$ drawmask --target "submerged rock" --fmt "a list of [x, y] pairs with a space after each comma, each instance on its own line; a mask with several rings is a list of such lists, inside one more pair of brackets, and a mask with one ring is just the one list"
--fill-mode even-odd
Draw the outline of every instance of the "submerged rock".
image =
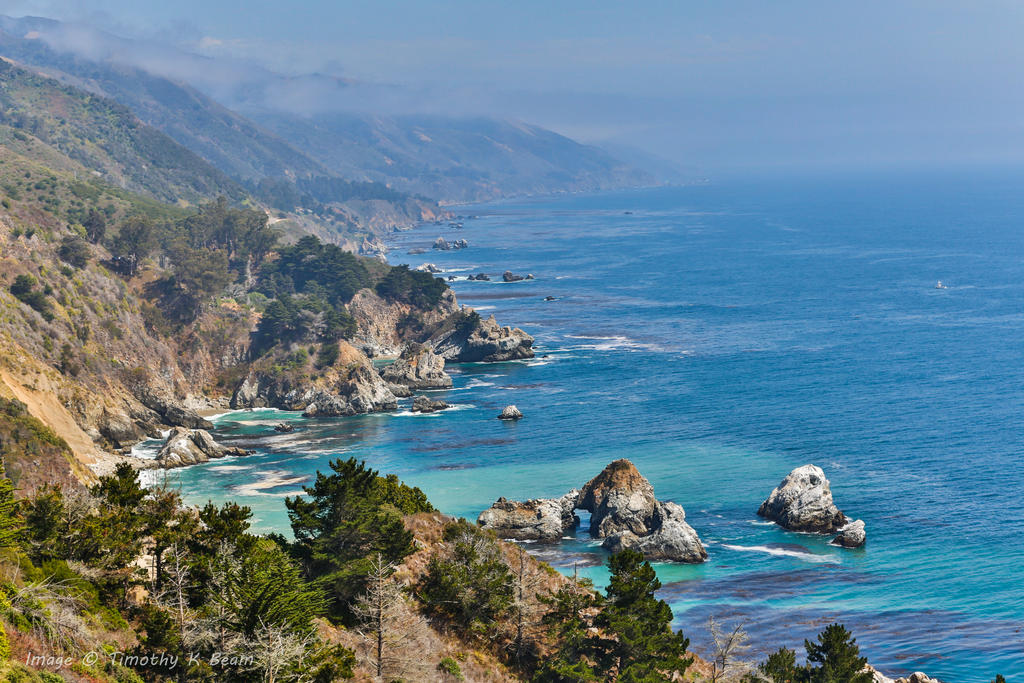
[[863, 546], [866, 541], [865, 523], [861, 520], [857, 520], [848, 523], [839, 530], [839, 534], [831, 540], [832, 544], [847, 548], [857, 548]]
[[490, 507], [479, 515], [477, 522], [481, 527], [494, 531], [501, 538], [550, 542], [556, 541], [574, 530], [579, 523], [579, 518], [574, 513], [578, 491], [574, 490], [557, 499], [534, 499], [526, 501], [509, 501], [501, 497]]
[[829, 482], [820, 467], [809, 464], [794, 469], [772, 492], [759, 508], [758, 515], [774, 521], [784, 528], [795, 531], [819, 533], [830, 533], [841, 529], [848, 521], [846, 517], [834, 504]]
[[518, 420], [523, 418], [523, 413], [514, 405], [508, 405], [503, 408], [502, 412], [498, 415], [498, 419], [505, 420]]
[[221, 457], [246, 455], [250, 452], [240, 448], [224, 446], [215, 441], [211, 435], [206, 430], [198, 429], [194, 430], [182, 427], [174, 427], [158, 453], [157, 460], [161, 467], [168, 468], [197, 464]]
[[412, 412], [427, 413], [431, 413], [450, 408], [449, 404], [444, 401], [431, 399], [426, 396], [420, 395], [415, 397], [411, 408]]
[[381, 369], [380, 374], [397, 397], [402, 390], [395, 391], [396, 387], [405, 387], [407, 391], [413, 389], [444, 389], [452, 387], [452, 378], [444, 371], [445, 359], [434, 352], [431, 348], [419, 345], [410, 345], [404, 349], [400, 357], [390, 364]]
[[[532, 358], [534, 354], [532, 347], [534, 338], [519, 328], [500, 327], [493, 315], [485, 319], [481, 318], [473, 325], [454, 324], [433, 340], [435, 352], [447, 360], [455, 362], [493, 362]], [[469, 320], [464, 317], [460, 320]]]
[[706, 561], [708, 556], [696, 532], [685, 520], [685, 513], [682, 507], [672, 502], [657, 502], [650, 532], [640, 537], [631, 531], [622, 531], [607, 537], [601, 546], [612, 552], [619, 552], [624, 549], [631, 549], [639, 551], [649, 560], [663, 560], [687, 563], [700, 563]]
[[290, 424], [286, 423], [279, 423], [274, 426], [274, 431], [282, 433], [290, 433], [294, 431], [294, 426]]
[[620, 459], [611, 463], [598, 475], [585, 484], [581, 491], [578, 507], [591, 512], [590, 532], [594, 537], [603, 538], [624, 531], [629, 531], [638, 535], [649, 534], [652, 527], [657, 503], [652, 485], [628, 459]]

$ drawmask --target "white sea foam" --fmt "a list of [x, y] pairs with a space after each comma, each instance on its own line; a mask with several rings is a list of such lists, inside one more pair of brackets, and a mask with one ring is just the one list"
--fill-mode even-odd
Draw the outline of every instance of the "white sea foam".
[[820, 555], [809, 552], [790, 549], [765, 546], [743, 546], [727, 544], [722, 544], [722, 547], [733, 550], [744, 552], [760, 552], [776, 556], [792, 557], [805, 561], [815, 563], [840, 563], [839, 559], [831, 555]]
[[255, 466], [251, 465], [246, 466], [240, 465], [218, 465], [205, 468], [209, 471], [218, 472], [237, 472], [250, 470]]

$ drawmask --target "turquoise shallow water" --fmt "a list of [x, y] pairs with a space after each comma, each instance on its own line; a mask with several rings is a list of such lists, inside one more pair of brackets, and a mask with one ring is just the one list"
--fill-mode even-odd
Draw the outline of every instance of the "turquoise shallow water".
[[[537, 336], [538, 358], [527, 362], [452, 366], [455, 389], [438, 393], [458, 409], [427, 417], [406, 412], [318, 421], [275, 411], [236, 412], [217, 419], [219, 437], [258, 450], [258, 455], [171, 472], [189, 501], [236, 499], [254, 508], [260, 530], [287, 527], [282, 500], [334, 457], [356, 456], [423, 488], [442, 511], [473, 517], [500, 495], [515, 498], [557, 495], [586, 481], [612, 459], [628, 456], [654, 484], [658, 497], [679, 502], [707, 545], [711, 560], [700, 567], [659, 565], [664, 597], [698, 649], [707, 644], [706, 618], [745, 619], [761, 651], [800, 644], [832, 619], [847, 623], [874, 664], [892, 675], [920, 669], [951, 681], [975, 681], [1024, 674], [1024, 521], [1022, 332], [1024, 328], [1024, 176], [993, 173], [773, 180], [506, 203], [463, 209], [478, 216], [459, 230], [433, 225], [397, 236], [391, 262], [433, 262], [457, 275], [508, 270], [537, 275], [525, 283], [454, 282], [460, 300]], [[809, 462], [825, 468], [840, 508], [867, 523], [869, 545], [855, 552], [832, 548], [816, 536], [787, 533], [756, 518], [758, 504], [791, 468]], [[601, 583], [601, 549], [582, 536], [555, 546], [529, 548], [568, 572], [575, 563]], [[438, 235], [467, 238], [472, 247], [462, 251], [406, 256], [412, 246], [429, 246]], [[493, 419], [506, 403], [516, 403], [527, 416], [517, 424]], [[296, 420], [293, 434], [276, 434], [271, 427], [281, 420]]]

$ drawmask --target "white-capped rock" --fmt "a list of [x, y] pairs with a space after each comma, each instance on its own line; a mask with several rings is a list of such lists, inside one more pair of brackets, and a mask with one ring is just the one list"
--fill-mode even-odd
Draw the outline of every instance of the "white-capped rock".
[[820, 467], [810, 464], [795, 468], [771, 493], [758, 510], [759, 515], [775, 522], [788, 530], [819, 533], [829, 533], [837, 531], [847, 523], [847, 518], [834, 504], [829, 481]]

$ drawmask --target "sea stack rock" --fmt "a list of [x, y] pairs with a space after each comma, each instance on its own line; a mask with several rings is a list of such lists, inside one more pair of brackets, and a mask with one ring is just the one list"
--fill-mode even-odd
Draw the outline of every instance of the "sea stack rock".
[[249, 451], [233, 447], [226, 447], [216, 442], [207, 431], [199, 429], [193, 430], [182, 427], [177, 427], [172, 430], [157, 456], [157, 460], [161, 467], [170, 468], [203, 463], [213, 459], [229, 456], [236, 456], [247, 455]]
[[408, 390], [437, 389], [452, 388], [452, 378], [444, 371], [445, 359], [437, 354], [430, 348], [415, 344], [405, 348], [398, 359], [381, 369], [381, 376], [395, 395], [408, 395]]
[[502, 277], [503, 281], [507, 283], [512, 282], [516, 282], [526, 280], [531, 280], [535, 278], [532, 274], [522, 275], [516, 274], [511, 271], [505, 271]]
[[652, 526], [657, 502], [654, 495], [653, 487], [628, 459], [619, 459], [609, 464], [601, 473], [585, 484], [581, 491], [578, 507], [591, 512], [590, 531], [591, 535], [598, 538], [604, 538], [623, 531], [629, 531], [638, 535], [648, 534]]
[[605, 539], [603, 547], [615, 553], [628, 548], [642, 552], [647, 559], [699, 563], [707, 560], [707, 554], [695, 530], [686, 522], [684, 509], [676, 503], [658, 501], [655, 497], [653, 487], [629, 460], [621, 459], [609, 464], [600, 474], [585, 485], [580, 493], [577, 507], [591, 512], [590, 532], [592, 536]]
[[523, 417], [523, 413], [514, 405], [508, 405], [503, 408], [502, 412], [498, 415], [498, 419], [515, 421], [520, 419]]
[[864, 521], [857, 520], [847, 524], [840, 529], [838, 535], [830, 541], [832, 544], [847, 548], [857, 548], [863, 546], [866, 541], [866, 534]]
[[653, 531], [645, 536], [638, 536], [630, 531], [623, 531], [607, 537], [601, 546], [612, 552], [619, 552], [625, 549], [632, 549], [640, 552], [649, 560], [666, 560], [687, 563], [700, 563], [706, 561], [708, 556], [695, 530], [685, 522], [685, 510], [677, 504], [670, 502], [657, 502], [653, 519]]
[[494, 531], [499, 537], [508, 539], [553, 542], [558, 540], [575, 529], [579, 523], [579, 519], [574, 512], [579, 492], [574, 490], [557, 499], [536, 499], [525, 501], [509, 501], [501, 497], [490, 507], [479, 515], [477, 522], [481, 527]]
[[433, 400], [426, 396], [420, 395], [414, 398], [411, 411], [421, 413], [431, 413], [444, 410], [450, 407], [448, 403], [440, 400]]
[[834, 504], [829, 482], [820, 467], [809, 464], [794, 469], [772, 492], [759, 508], [758, 515], [774, 521], [784, 528], [795, 531], [818, 533], [829, 533], [836, 532], [847, 524], [847, 518]]

